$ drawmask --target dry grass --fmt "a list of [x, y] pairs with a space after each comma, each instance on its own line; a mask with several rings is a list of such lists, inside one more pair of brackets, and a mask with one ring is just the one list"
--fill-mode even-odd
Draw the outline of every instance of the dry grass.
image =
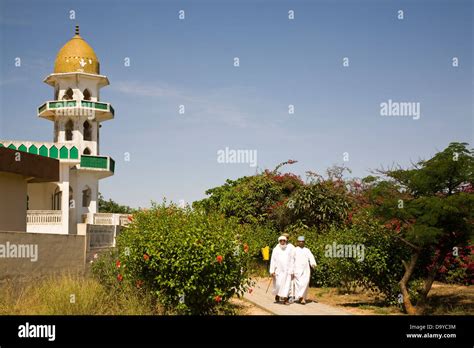
[[95, 279], [80, 276], [68, 275], [62, 275], [24, 284], [8, 282], [0, 286], [0, 315], [146, 315], [159, 314], [159, 309], [154, 310], [150, 300], [145, 296], [140, 296], [135, 292], [125, 290], [118, 292], [111, 293]]
[[[310, 288], [309, 293], [310, 298], [312, 298], [323, 303], [339, 307], [354, 314], [371, 315], [400, 315], [404, 313], [399, 306], [388, 306], [383, 303], [379, 294], [359, 289], [352, 293], [341, 293], [337, 288]], [[436, 282], [433, 286], [428, 298], [427, 315], [474, 315], [474, 287], [470, 286], [451, 285]]]

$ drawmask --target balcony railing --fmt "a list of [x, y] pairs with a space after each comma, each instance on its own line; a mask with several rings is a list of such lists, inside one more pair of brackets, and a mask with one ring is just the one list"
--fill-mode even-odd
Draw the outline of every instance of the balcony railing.
[[95, 214], [89, 213], [91, 214], [82, 214], [82, 222], [95, 225], [116, 225], [125, 226], [130, 223], [130, 219], [131, 214], [126, 214], [104, 213], [93, 213]]
[[107, 156], [99, 156], [83, 155], [81, 156], [80, 167], [83, 169], [94, 169], [110, 171], [110, 172], [114, 173], [115, 165], [115, 163], [113, 159]]
[[69, 116], [89, 114], [91, 110], [97, 119], [103, 120], [112, 119], [115, 112], [110, 103], [88, 101], [82, 100], [65, 100], [61, 101], [50, 101], [46, 102], [39, 107], [38, 108], [38, 116], [49, 119], [54, 119], [54, 114], [60, 113]]
[[59, 210], [27, 210], [27, 224], [44, 225], [60, 225], [62, 221], [62, 212]]

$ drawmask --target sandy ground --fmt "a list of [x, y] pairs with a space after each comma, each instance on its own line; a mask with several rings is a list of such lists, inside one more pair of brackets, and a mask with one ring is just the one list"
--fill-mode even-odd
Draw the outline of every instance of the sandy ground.
[[[387, 306], [382, 303], [380, 295], [370, 292], [360, 290], [354, 293], [341, 293], [335, 288], [310, 288], [309, 293], [309, 298], [314, 300], [341, 308], [354, 314], [371, 315], [402, 315], [403, 313], [399, 306]], [[462, 315], [460, 314], [474, 315], [474, 286], [468, 286], [452, 285], [435, 282], [429, 294], [428, 299], [429, 306], [427, 310], [426, 314], [430, 315]]]
[[246, 300], [240, 298], [234, 297], [230, 302], [234, 305], [236, 306], [237, 311], [238, 315], [272, 315], [272, 314], [266, 311]]

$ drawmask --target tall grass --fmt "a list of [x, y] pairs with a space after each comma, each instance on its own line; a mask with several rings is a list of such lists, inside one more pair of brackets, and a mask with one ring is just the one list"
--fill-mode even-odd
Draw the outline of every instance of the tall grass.
[[146, 294], [138, 289], [131, 289], [109, 290], [93, 278], [67, 274], [51, 277], [35, 282], [31, 282], [24, 284], [9, 282], [0, 287], [0, 315], [146, 315], [161, 314], [161, 309], [153, 303], [152, 299]]

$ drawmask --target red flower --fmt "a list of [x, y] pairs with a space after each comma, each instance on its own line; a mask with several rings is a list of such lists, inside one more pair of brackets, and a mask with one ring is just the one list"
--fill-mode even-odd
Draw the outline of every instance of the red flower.
[[218, 263], [222, 263], [223, 259], [224, 258], [220, 255], [219, 254], [216, 258], [216, 259]]
[[249, 246], [245, 243], [243, 247], [244, 252], [247, 253], [249, 250]]
[[128, 218], [128, 219], [130, 222], [133, 221], [133, 216], [129, 215]]
[[121, 263], [118, 259], [116, 262], [116, 267], [119, 268], [121, 267]]
[[219, 296], [215, 296], [214, 300], [218, 303], [220, 303], [222, 300], [223, 299]]
[[117, 279], [119, 282], [123, 280], [123, 276], [120, 274], [118, 274]]
[[291, 159], [286, 162], [289, 164], [293, 164], [297, 162], [298, 161], [292, 160]]
[[249, 288], [248, 292], [250, 295], [253, 291], [253, 288]]
[[148, 261], [150, 257], [149, 256], [149, 255], [145, 253], [143, 256], [144, 260], [147, 261]]

